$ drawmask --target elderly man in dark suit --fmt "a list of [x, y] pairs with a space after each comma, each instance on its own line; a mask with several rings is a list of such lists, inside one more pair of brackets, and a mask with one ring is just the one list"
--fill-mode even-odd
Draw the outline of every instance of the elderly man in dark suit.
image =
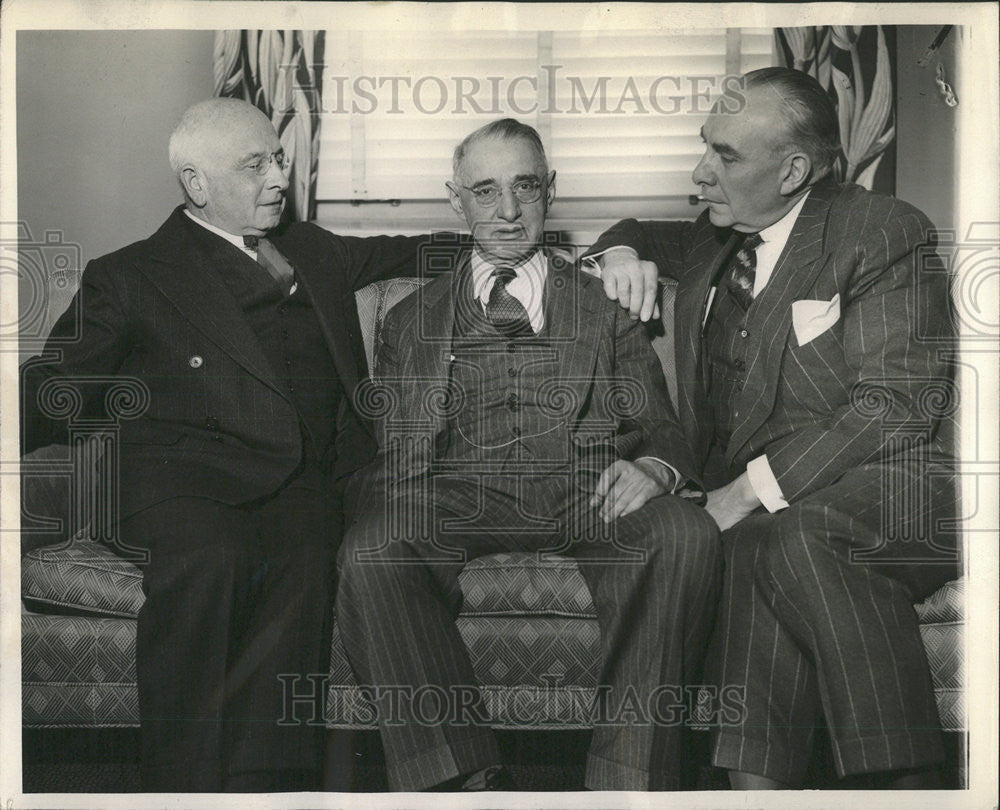
[[342, 239], [308, 223], [277, 230], [287, 186], [287, 159], [269, 119], [248, 103], [215, 98], [188, 109], [170, 139], [169, 154], [186, 200], [150, 238], [91, 262], [83, 274], [78, 306], [71, 306], [53, 329], [46, 347], [60, 356], [25, 364], [23, 451], [65, 439], [65, 424], [37, 407], [44, 388], [73, 381], [92, 397], [83, 412], [99, 407], [102, 386], [87, 383], [121, 376], [138, 379], [148, 392], [148, 410], [120, 425], [121, 541], [148, 553], [143, 582], [146, 599], [138, 618], [137, 661], [144, 789], [156, 791], [266, 790], [311, 784], [305, 775], [317, 770], [320, 740], [314, 727], [276, 725], [283, 712], [278, 673], [323, 673], [328, 659], [334, 552], [342, 528], [335, 482], [367, 461], [375, 448], [370, 426], [352, 405], [352, 393], [366, 370], [353, 291], [376, 279], [415, 271], [419, 238]]
[[[656, 698], [696, 679], [719, 582], [718, 532], [704, 509], [674, 493], [696, 485], [689, 450], [671, 407], [660, 366], [640, 322], [606, 299], [596, 279], [581, 272], [563, 256], [541, 248], [544, 219], [556, 189], [536, 130], [507, 118], [473, 132], [455, 151], [454, 181], [448, 184], [453, 208], [467, 220], [476, 244], [472, 254], [395, 307], [387, 316], [378, 351], [372, 404], [385, 405], [379, 456], [350, 483], [350, 521], [338, 561], [341, 573], [337, 610], [343, 643], [360, 682], [373, 690], [393, 790], [513, 788], [485, 721], [473, 671], [454, 621], [462, 599], [457, 577], [468, 560], [498, 551], [557, 551], [577, 557], [597, 608], [603, 658], [599, 717], [621, 718], [623, 706], [640, 707], [632, 721], [597, 723], [587, 763], [587, 786], [593, 789], [677, 788], [682, 768], [681, 727], [656, 720]], [[434, 688], [454, 702], [439, 723], [427, 723], [413, 701], [416, 688]], [[400, 697], [395, 710], [380, 698], [383, 687]]]
[[[355, 405], [355, 388], [368, 374], [353, 292], [366, 284], [389, 276], [418, 275], [421, 237], [341, 238], [307, 222], [278, 227], [287, 187], [287, 159], [270, 121], [249, 103], [215, 98], [189, 108], [170, 137], [169, 157], [186, 199], [152, 237], [91, 262], [84, 273], [77, 299], [54, 326], [43, 358], [26, 362], [23, 372], [23, 452], [66, 440], [66, 422], [40, 407], [63, 384], [77, 386], [85, 395], [81, 414], [95, 414], [115, 377], [131, 377], [145, 387], [148, 409], [120, 425], [120, 539], [127, 545], [147, 552], [143, 583], [146, 599], [138, 618], [137, 660], [144, 788], [153, 791], [269, 790], [312, 786], [320, 764], [320, 731], [304, 722], [284, 725], [280, 676], [325, 673], [328, 666], [335, 552], [341, 536], [341, 483], [375, 454], [371, 422]], [[654, 288], [638, 278], [607, 281], [607, 289], [631, 305], [634, 291]]]
[[826, 722], [839, 775], [880, 774], [879, 781], [901, 787], [933, 784], [943, 752], [933, 692], [913, 604], [956, 575], [954, 537], [935, 535], [935, 527], [956, 514], [949, 415], [954, 405], [948, 352], [952, 344], [948, 281], [929, 249], [930, 221], [910, 205], [828, 177], [839, 146], [837, 116], [820, 84], [801, 72], [769, 67], [746, 75], [743, 98], [722, 98], [702, 129], [706, 152], [692, 175], [709, 207], [695, 223], [623, 221], [608, 231], [590, 251], [607, 266], [649, 260], [677, 281], [676, 330], [680, 417], [709, 490], [707, 508], [722, 529], [727, 571], [709, 665], [719, 683], [746, 685], [746, 711], [741, 723], [719, 730], [713, 756], [738, 788], [797, 786], [802, 782], [821, 715]]

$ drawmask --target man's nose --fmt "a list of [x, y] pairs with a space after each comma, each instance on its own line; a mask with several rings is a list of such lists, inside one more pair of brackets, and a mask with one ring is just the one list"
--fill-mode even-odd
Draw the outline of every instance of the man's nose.
[[506, 221], [512, 221], [517, 219], [521, 214], [520, 204], [513, 192], [511, 188], [503, 188], [500, 193], [496, 212], [498, 217]]
[[278, 188], [284, 191], [289, 185], [289, 178], [287, 173], [279, 167], [277, 160], [272, 160], [269, 166], [267, 181], [270, 187]]
[[709, 154], [707, 149], [692, 173], [692, 180], [695, 185], [714, 185], [716, 180], [716, 176], [709, 163]]

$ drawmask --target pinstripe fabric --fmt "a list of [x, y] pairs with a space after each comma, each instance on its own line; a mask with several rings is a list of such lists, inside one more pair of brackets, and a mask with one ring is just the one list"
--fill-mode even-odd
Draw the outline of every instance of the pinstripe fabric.
[[[765, 453], [790, 509], [772, 515], [756, 513], [724, 535], [726, 570], [720, 615], [709, 661], [720, 683], [747, 685], [747, 714], [742, 726], [722, 730], [715, 755], [716, 764], [794, 783], [802, 776], [820, 715], [827, 721], [840, 774], [914, 767], [937, 761], [941, 754], [938, 719], [912, 604], [958, 575], [956, 537], [938, 529], [956, 511], [952, 417], [957, 404], [948, 363], [952, 337], [947, 273], [923, 251], [932, 225], [913, 206], [854, 186], [822, 181], [810, 193], [767, 285], [756, 296], [746, 315], [746, 379], [733, 407], [732, 435], [722, 451], [712, 451], [712, 416], [702, 405], [707, 394], [702, 315], [708, 289], [738, 244], [735, 233], [711, 226], [706, 215], [694, 223], [619, 223], [593, 246], [592, 253], [626, 243], [678, 281], [676, 327], [680, 419], [692, 440], [699, 469], [728, 470], [715, 486], [742, 473], [749, 461]], [[839, 317], [823, 332], [800, 344], [791, 318], [795, 301], [832, 302], [838, 295]]]
[[[610, 687], [596, 708], [614, 718], [630, 698], [647, 707], [657, 687], [677, 689], [696, 678], [709, 628], [720, 563], [716, 528], [704, 510], [672, 495], [658, 498], [614, 524], [613, 543], [596, 531], [593, 540], [582, 541], [581, 529], [603, 525], [587, 504], [597, 478], [577, 479], [570, 463], [531, 475], [531, 463], [498, 454], [486, 475], [430, 474], [431, 456], [425, 452], [407, 458], [407, 484], [389, 480], [401, 461], [384, 446], [374, 466], [352, 481], [344, 501], [356, 508], [339, 557], [338, 623], [348, 657], [361, 685], [460, 688], [478, 696], [475, 675], [454, 621], [462, 604], [458, 576], [467, 560], [495, 552], [556, 550], [576, 557], [594, 600], [602, 639], [602, 683]], [[655, 355], [637, 324], [631, 324], [597, 287], [579, 276], [555, 275], [550, 267], [546, 306], [546, 337], [560, 354], [557, 366], [573, 388], [567, 431], [590, 422], [616, 431], [618, 450], [633, 458], [644, 447], [659, 447], [661, 456], [673, 462], [680, 452], [671, 445], [677, 429]], [[425, 386], [439, 377], [448, 346], [428, 340], [428, 329], [450, 341], [459, 298], [452, 299], [453, 280], [444, 276], [392, 311], [384, 327], [377, 365], [377, 378], [397, 392], [398, 417], [419, 425]], [[393, 789], [418, 790], [499, 761], [497, 746], [485, 722], [421, 722], [418, 708], [403, 706], [402, 722], [389, 722], [384, 701], [379, 721]], [[683, 768], [682, 726], [643, 722], [598, 724], [588, 757], [587, 786], [596, 789], [677, 788]], [[606, 394], [616, 380], [643, 384], [646, 405], [632, 418], [616, 417]], [[402, 510], [418, 530], [397, 535], [392, 516]], [[443, 417], [434, 430], [446, 430]], [[683, 457], [675, 466], [687, 471]]]
[[[475, 688], [477, 681], [454, 621], [462, 604], [458, 578], [466, 560], [498, 551], [552, 549], [564, 541], [570, 506], [564, 486], [548, 478], [532, 482], [534, 506], [547, 502], [560, 527], [548, 533], [517, 531], [525, 517], [511, 480], [439, 480], [430, 504], [439, 545], [461, 549], [462, 555], [448, 563], [429, 541], [393, 541], [391, 565], [363, 557], [365, 550], [382, 545], [389, 533], [384, 512], [373, 512], [361, 517], [348, 531], [339, 557], [338, 622], [348, 656], [360, 684]], [[588, 558], [618, 553], [611, 544], [574, 542], [559, 553], [575, 555], [594, 600], [601, 632], [603, 664], [600, 682], [612, 688], [603, 716], [616, 717], [632, 694], [639, 705], [648, 706], [654, 689], [696, 682], [718, 586], [719, 556], [714, 526], [703, 510], [679, 498], [660, 497], [616, 523], [618, 544], [642, 553], [639, 560], [623, 553], [621, 562], [588, 563]], [[419, 790], [500, 760], [492, 737], [485, 725], [427, 725], [411, 714], [401, 724], [380, 723], [392, 789]], [[592, 789], [675, 789], [684, 770], [681, 727], [638, 723], [596, 727], [588, 758], [587, 786]], [[445, 521], [461, 519], [466, 528], [448, 530]]]
[[[916, 613], [913, 608], [914, 590], [927, 587], [921, 567], [907, 561], [908, 544], [894, 542], [881, 547], [878, 564], [860, 564], [850, 554], [879, 545], [885, 533], [885, 517], [869, 493], [881, 487], [885, 476], [877, 464], [851, 471], [835, 484], [773, 515], [755, 514], [722, 535], [726, 559], [723, 594], [707, 665], [710, 683], [745, 684], [747, 713], [741, 727], [721, 730], [713, 759], [719, 767], [762, 774], [791, 785], [799, 784], [807, 766], [814, 732], [821, 715], [829, 732], [837, 770], [841, 776], [934, 764], [943, 758], [937, 709]], [[949, 511], [952, 481], [942, 480], [924, 510], [942, 515]], [[904, 484], [886, 494], [903, 498]], [[909, 514], [899, 522], [915, 520]]]

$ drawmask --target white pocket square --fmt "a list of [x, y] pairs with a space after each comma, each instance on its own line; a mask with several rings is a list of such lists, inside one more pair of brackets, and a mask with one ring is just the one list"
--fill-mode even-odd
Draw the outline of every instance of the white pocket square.
[[799, 346], [805, 345], [824, 332], [837, 322], [840, 316], [840, 309], [839, 305], [840, 297], [838, 292], [830, 301], [805, 299], [793, 302], [792, 307], [793, 326]]

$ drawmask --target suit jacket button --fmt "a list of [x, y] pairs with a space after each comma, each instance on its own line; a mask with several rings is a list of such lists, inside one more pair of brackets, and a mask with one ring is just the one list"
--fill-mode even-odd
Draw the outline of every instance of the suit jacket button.
[[200, 368], [203, 364], [203, 358], [198, 355], [194, 355], [189, 358], [189, 364], [191, 368], [196, 369]]

